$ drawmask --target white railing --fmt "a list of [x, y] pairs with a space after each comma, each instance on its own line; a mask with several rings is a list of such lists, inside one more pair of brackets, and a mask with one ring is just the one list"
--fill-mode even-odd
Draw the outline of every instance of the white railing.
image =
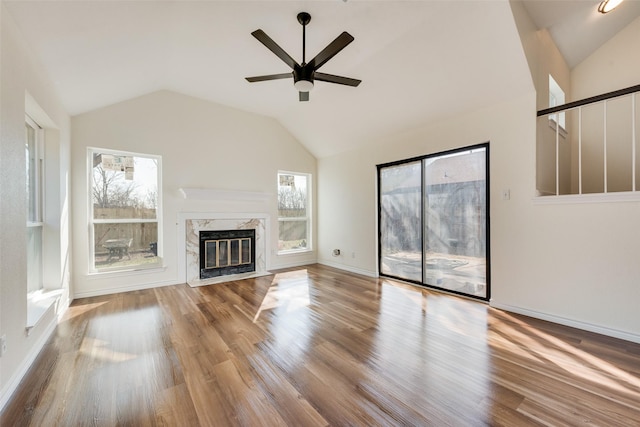
[[[539, 120], [548, 120], [555, 137], [555, 147], [551, 148], [552, 141], [550, 132], [546, 132], [547, 126], [538, 126], [538, 162], [548, 163], [538, 165], [537, 187], [540, 195], [574, 195], [630, 192], [636, 193], [638, 185], [637, 167], [638, 157], [637, 124], [640, 120], [637, 116], [637, 99], [640, 93], [640, 85], [539, 111], [537, 115]], [[583, 110], [589, 108], [590, 116], [600, 105], [602, 109], [602, 123], [597, 123], [593, 120], [583, 120]], [[565, 114], [566, 130], [559, 125], [561, 114]], [[631, 129], [622, 129], [627, 125], [615, 126], [620, 121], [629, 121]], [[555, 165], [548, 164], [551, 157], [555, 157]], [[610, 102], [615, 102], [615, 108], [608, 109]], [[585, 151], [589, 152], [590, 157], [585, 159]], [[625, 98], [629, 98], [629, 103], [622, 103]], [[602, 129], [600, 143], [598, 132]], [[585, 148], [585, 137], [589, 141]], [[601, 155], [602, 163], [597, 165]], [[627, 163], [626, 155], [631, 157]], [[598, 179], [601, 169], [602, 173]]]

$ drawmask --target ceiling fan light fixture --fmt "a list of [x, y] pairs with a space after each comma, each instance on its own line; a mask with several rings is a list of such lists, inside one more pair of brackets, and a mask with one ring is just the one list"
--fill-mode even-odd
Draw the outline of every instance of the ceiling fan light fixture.
[[294, 83], [294, 87], [300, 92], [308, 92], [312, 90], [314, 86], [314, 85], [313, 81], [306, 80], [300, 79], [302, 80], [299, 80]]
[[621, 4], [623, 0], [603, 0], [600, 4], [598, 8], [598, 12], [605, 14], [611, 11]]
[[313, 89], [314, 85], [314, 72], [313, 68], [303, 63], [302, 65], [298, 65], [294, 66], [293, 74], [294, 80], [294, 87], [300, 92], [308, 92]]

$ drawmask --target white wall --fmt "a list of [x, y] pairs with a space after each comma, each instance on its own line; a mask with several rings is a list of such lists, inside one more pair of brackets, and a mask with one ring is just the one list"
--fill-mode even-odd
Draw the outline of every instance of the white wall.
[[[538, 204], [534, 197], [536, 186], [536, 110], [546, 107], [549, 71], [556, 70], [565, 85], [568, 77], [566, 66], [547, 36], [539, 32], [515, 5], [514, 14], [537, 91], [504, 105], [490, 106], [484, 110], [385, 139], [365, 149], [319, 160], [319, 213], [321, 237], [318, 258], [320, 262], [374, 275], [376, 271], [376, 164], [412, 157], [483, 142], [490, 141], [490, 189], [492, 305], [513, 311], [630, 340], [640, 342], [640, 314], [638, 310], [640, 265], [637, 261], [637, 243], [640, 239], [640, 231], [636, 225], [640, 212], [640, 203], [566, 204]], [[628, 55], [639, 39], [635, 27], [624, 48], [615, 48], [619, 53]], [[625, 75], [612, 90], [634, 84]], [[500, 200], [502, 189], [511, 189], [511, 201]], [[347, 254], [338, 258], [330, 256], [332, 248], [340, 248]], [[356, 251], [356, 258], [351, 258], [351, 251]]]
[[[180, 283], [186, 279], [179, 274], [179, 263], [184, 262], [185, 255], [177, 253], [178, 240], [185, 237], [178, 235], [177, 217], [179, 212], [209, 212], [266, 213], [271, 215], [270, 268], [274, 268], [315, 262], [315, 251], [299, 255], [277, 256], [277, 182], [276, 175], [278, 170], [312, 173], [315, 182], [316, 172], [316, 159], [275, 120], [169, 91], [161, 91], [73, 117], [72, 130], [74, 244], [77, 249], [74, 255], [73, 282], [76, 297]], [[164, 261], [166, 268], [160, 271], [125, 274], [120, 273], [89, 275], [87, 217], [87, 147], [93, 147], [161, 155], [163, 168], [163, 215]], [[252, 201], [245, 202], [217, 199], [185, 200], [179, 188], [194, 188], [267, 193], [271, 194], [266, 202]]]
[[636, 54], [640, 44], [640, 17], [633, 21], [572, 70], [571, 77], [573, 99], [577, 100], [640, 84], [640, 56]]
[[[319, 191], [318, 197], [321, 238], [318, 255], [318, 262], [375, 275], [377, 270], [376, 185], [376, 164], [383, 163], [470, 145], [490, 141], [491, 306], [634, 341], [640, 342], [640, 314], [638, 310], [640, 265], [637, 261], [637, 246], [640, 236], [637, 220], [640, 216], [640, 202], [585, 204], [540, 204], [536, 198], [536, 110], [545, 107], [548, 88], [542, 77], [546, 79], [550, 70], [558, 68], [566, 80], [566, 70], [554, 50], [549, 53], [549, 39], [542, 36], [515, 3], [514, 12], [532, 76], [532, 82], [543, 95], [534, 91], [508, 103], [487, 107], [486, 109], [377, 141], [367, 148], [321, 159], [318, 163]], [[621, 78], [615, 89], [638, 84]], [[501, 200], [502, 189], [510, 189], [511, 200]], [[330, 251], [339, 247], [346, 256], [332, 257]], [[573, 96], [581, 96], [582, 92], [574, 87]], [[636, 29], [631, 39], [638, 40]]]
[[7, 336], [7, 353], [0, 358], [0, 408], [2, 407], [56, 325], [56, 310], [49, 310], [27, 336], [26, 330], [27, 320], [26, 204], [25, 199], [26, 176], [25, 171], [25, 112], [29, 111], [45, 128], [45, 149], [48, 160], [46, 165], [45, 240], [45, 286], [62, 289], [63, 294], [57, 309], [62, 310], [68, 305], [69, 285], [69, 262], [70, 256], [68, 219], [68, 184], [70, 120], [58, 100], [54, 87], [43, 72], [42, 67], [32, 55], [3, 4], [0, 7], [1, 60], [0, 69], [0, 242], [0, 335]]
[[[319, 262], [375, 275], [377, 262], [376, 253], [376, 164], [490, 141], [491, 305], [498, 307], [631, 340], [640, 341], [640, 315], [638, 311], [640, 266], [637, 260], [637, 243], [640, 239], [637, 219], [640, 215], [640, 204], [633, 203], [538, 205], [534, 203], [535, 185], [536, 104], [534, 92], [516, 100], [380, 141], [368, 148], [318, 160], [319, 188], [318, 201], [321, 238], [318, 255]], [[333, 248], [343, 249], [347, 256], [337, 258], [330, 256]], [[502, 189], [510, 189], [511, 199], [507, 201], [501, 199]], [[356, 252], [356, 259], [351, 258], [351, 250]]]
[[[637, 300], [638, 290], [636, 285], [639, 271], [634, 265], [633, 247], [638, 235], [632, 222], [639, 209], [637, 201], [629, 204], [609, 203], [602, 205], [561, 205], [533, 208], [540, 211], [538, 218], [544, 225], [545, 232], [559, 250], [548, 251], [540, 268], [549, 269], [549, 274], [555, 276], [557, 270], [565, 277], [563, 281], [554, 280], [565, 298], [537, 304], [539, 308], [523, 306], [523, 310], [535, 310], [529, 314], [637, 341], [640, 324], [640, 316], [630, 301]], [[512, 2], [512, 7], [537, 91], [537, 109], [546, 108], [547, 74], [551, 72], [564, 89], [570, 83], [570, 91], [566, 91], [568, 102], [639, 84], [640, 58], [629, 53], [637, 51], [640, 33], [640, 17], [572, 70], [569, 70], [547, 32], [536, 30], [519, 2]], [[603, 188], [602, 118], [602, 106], [597, 113], [583, 112], [583, 123], [591, 127], [583, 128], [583, 190]], [[608, 135], [609, 188], [617, 190], [630, 188], [630, 129], [615, 126], [616, 121], [610, 121]], [[561, 193], [566, 182], [570, 162], [572, 191], [577, 193], [577, 115], [566, 116], [570, 139], [561, 141]], [[549, 160], [549, 151], [541, 153], [541, 147], [548, 139], [548, 128], [541, 119], [538, 124], [538, 183], [547, 182], [552, 173], [540, 164]], [[609, 112], [620, 109], [616, 101], [609, 104]], [[631, 122], [628, 109], [620, 123]], [[572, 293], [584, 294], [573, 301]]]

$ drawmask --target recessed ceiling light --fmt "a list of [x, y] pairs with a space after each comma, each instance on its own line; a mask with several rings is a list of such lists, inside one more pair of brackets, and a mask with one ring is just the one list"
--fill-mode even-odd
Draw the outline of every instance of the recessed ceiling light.
[[600, 3], [600, 4], [598, 8], [598, 12], [605, 14], [611, 11], [617, 7], [624, 0], [605, 0]]

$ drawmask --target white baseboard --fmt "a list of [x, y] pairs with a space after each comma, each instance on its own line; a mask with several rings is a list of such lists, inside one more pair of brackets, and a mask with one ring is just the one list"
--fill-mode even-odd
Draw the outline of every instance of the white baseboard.
[[566, 318], [559, 316], [518, 307], [491, 301], [490, 306], [494, 308], [527, 316], [579, 329], [636, 343], [640, 343], [640, 335], [628, 332], [589, 323]]
[[0, 392], [0, 411], [2, 411], [18, 387], [20, 383], [37, 357], [56, 329], [58, 317], [53, 317], [53, 321], [47, 326], [44, 332], [32, 348], [5, 386]]
[[331, 262], [326, 260], [319, 260], [317, 264], [320, 264], [339, 269], [347, 271], [365, 276], [374, 278], [378, 278], [380, 276], [375, 272], [374, 272], [342, 264], [336, 263]]
[[271, 264], [268, 269], [269, 271], [283, 269], [300, 267], [314, 264], [317, 262], [314, 260], [299, 260], [297, 261], [292, 261], [284, 263]]
[[184, 283], [176, 280], [175, 278], [170, 280], [140, 284], [109, 288], [102, 288], [98, 290], [83, 291], [74, 293], [74, 299], [98, 296], [141, 290], [169, 286]]

